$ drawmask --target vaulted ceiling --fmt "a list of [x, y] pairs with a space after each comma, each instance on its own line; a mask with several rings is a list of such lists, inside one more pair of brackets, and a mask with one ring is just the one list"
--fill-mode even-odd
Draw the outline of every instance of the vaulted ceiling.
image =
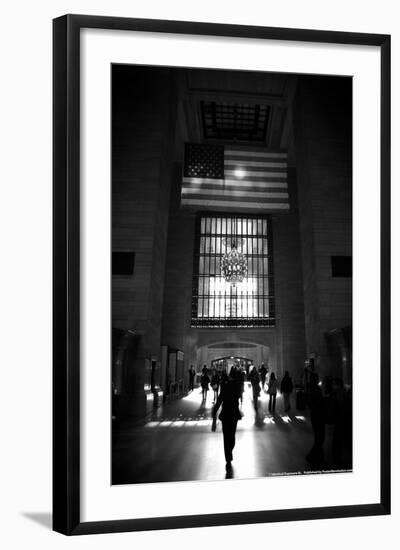
[[177, 141], [175, 149], [175, 160], [181, 160], [183, 150], [181, 142], [238, 143], [251, 143], [260, 146], [264, 145], [270, 149], [287, 149], [290, 143], [291, 129], [291, 109], [296, 87], [297, 78], [293, 75], [240, 71], [192, 69], [186, 69], [177, 72], [177, 86], [179, 95], [177, 125]]

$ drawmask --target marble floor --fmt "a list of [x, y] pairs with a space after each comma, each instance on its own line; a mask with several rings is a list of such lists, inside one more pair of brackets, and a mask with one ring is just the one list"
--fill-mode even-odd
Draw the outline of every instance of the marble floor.
[[[186, 396], [161, 406], [149, 417], [141, 421], [126, 421], [120, 426], [113, 444], [113, 461], [112, 484], [164, 482], [169, 481], [219, 480], [226, 478], [221, 422], [218, 421], [216, 433], [211, 431], [211, 410], [213, 403], [213, 391], [208, 391], [207, 400], [203, 404], [200, 387]], [[242, 407], [243, 417], [238, 424], [231, 477], [245, 479], [307, 471], [311, 469], [305, 457], [313, 444], [312, 428], [306, 411], [296, 411], [293, 395], [292, 408], [287, 415], [283, 410], [283, 398], [278, 394], [275, 415], [268, 414], [268, 395], [262, 391], [259, 401], [257, 415], [254, 409], [250, 386], [246, 383]], [[325, 444], [327, 463], [329, 468], [331, 436], [328, 428]]]

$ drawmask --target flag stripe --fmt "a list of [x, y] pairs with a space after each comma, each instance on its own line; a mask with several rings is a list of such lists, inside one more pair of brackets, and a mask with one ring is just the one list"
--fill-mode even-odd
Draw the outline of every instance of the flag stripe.
[[274, 181], [273, 179], [269, 180], [255, 181], [244, 179], [235, 178], [237, 179], [225, 179], [225, 184], [229, 186], [230, 185], [236, 186], [237, 185], [241, 185], [244, 187], [251, 187], [272, 188], [287, 188], [287, 184], [286, 180], [280, 181]]
[[204, 188], [212, 188], [235, 189], [239, 187], [244, 189], [248, 188], [259, 189], [257, 188], [266, 189], [276, 188], [281, 189], [287, 189], [287, 181], [253, 181], [242, 179], [230, 179], [220, 180], [208, 178], [189, 178], [185, 177], [183, 180], [182, 190], [189, 188], [203, 189]]
[[242, 167], [247, 168], [282, 168], [287, 169], [287, 163], [285, 162], [283, 163], [275, 162], [255, 161], [251, 160], [225, 159], [224, 164], [225, 168], [226, 167], [234, 166], [242, 168]]
[[244, 206], [248, 203], [252, 203], [257, 202], [265, 205], [286, 202], [288, 200], [284, 197], [271, 198], [259, 197], [256, 198], [252, 197], [246, 197], [227, 195], [215, 195], [204, 193], [205, 194], [194, 196], [182, 196], [182, 200], [186, 200], [191, 201], [191, 200], [214, 201], [230, 201], [238, 206]]
[[219, 196], [224, 198], [235, 197], [253, 197], [262, 199], [263, 198], [273, 198], [288, 199], [288, 193], [280, 192], [276, 192], [250, 191], [246, 189], [241, 190], [213, 189], [201, 189], [201, 192], [197, 189], [188, 188], [183, 190], [182, 191], [182, 195], [193, 195], [193, 194], [198, 196], [203, 195], [208, 195]]
[[[230, 208], [236, 210], [238, 209], [237, 203], [236, 205], [234, 201], [211, 200], [195, 199], [182, 199], [182, 204], [190, 206], [200, 206], [209, 208], [212, 207], [219, 207]], [[242, 202], [240, 206], [243, 208], [248, 209], [264, 210], [267, 211], [274, 209], [281, 210], [289, 210], [289, 204], [280, 202], [281, 203], [274, 203], [268, 202], [267, 204], [263, 204], [259, 202], [248, 202], [246, 203]]]
[[271, 159], [275, 158], [280, 159], [287, 159], [287, 153], [262, 152], [256, 151], [234, 150], [225, 150], [225, 158], [229, 158], [232, 157], [238, 159], [244, 158], [245, 159], [252, 158], [257, 159], [255, 158], [264, 159]]
[[[255, 169], [254, 168], [251, 172], [247, 172], [244, 174], [244, 178], [249, 179], [253, 179], [253, 178], [257, 179], [274, 178], [287, 179], [287, 171], [266, 171]], [[227, 169], [229, 170], [225, 170], [225, 177], [234, 176], [237, 180], [243, 179], [238, 177], [235, 170]]]

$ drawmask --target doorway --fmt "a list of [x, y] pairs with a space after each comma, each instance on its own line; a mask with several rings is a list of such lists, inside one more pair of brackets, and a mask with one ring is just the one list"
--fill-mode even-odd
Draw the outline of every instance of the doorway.
[[250, 359], [245, 357], [229, 356], [218, 358], [211, 361], [211, 370], [215, 369], [220, 373], [224, 371], [228, 373], [232, 367], [243, 369], [245, 369], [247, 376], [249, 372], [249, 368], [254, 362]]

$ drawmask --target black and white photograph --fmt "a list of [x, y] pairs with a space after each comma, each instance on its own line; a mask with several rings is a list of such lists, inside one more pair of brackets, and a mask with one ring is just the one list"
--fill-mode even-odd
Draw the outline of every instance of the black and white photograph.
[[280, 550], [335, 550], [355, 547], [366, 550], [395, 546], [400, 526], [400, 399], [400, 347], [396, 345], [400, 328], [400, 187], [400, 31], [395, 0], [365, 3], [356, 0], [259, 2], [152, 0], [144, 2], [73, 0], [29, 2], [7, 2], [3, 10], [1, 112], [3, 154], [1, 164], [2, 310], [2, 523], [0, 546], [5, 549], [78, 550], [140, 549], [243, 550], [250, 544]]
[[237, 480], [294, 475], [350, 475], [353, 470], [352, 281], [352, 114], [353, 82], [350, 76], [300, 74], [114, 64], [111, 68], [111, 132], [112, 352], [110, 368], [112, 415], [110, 426], [112, 440], [111, 485], [171, 482]]

